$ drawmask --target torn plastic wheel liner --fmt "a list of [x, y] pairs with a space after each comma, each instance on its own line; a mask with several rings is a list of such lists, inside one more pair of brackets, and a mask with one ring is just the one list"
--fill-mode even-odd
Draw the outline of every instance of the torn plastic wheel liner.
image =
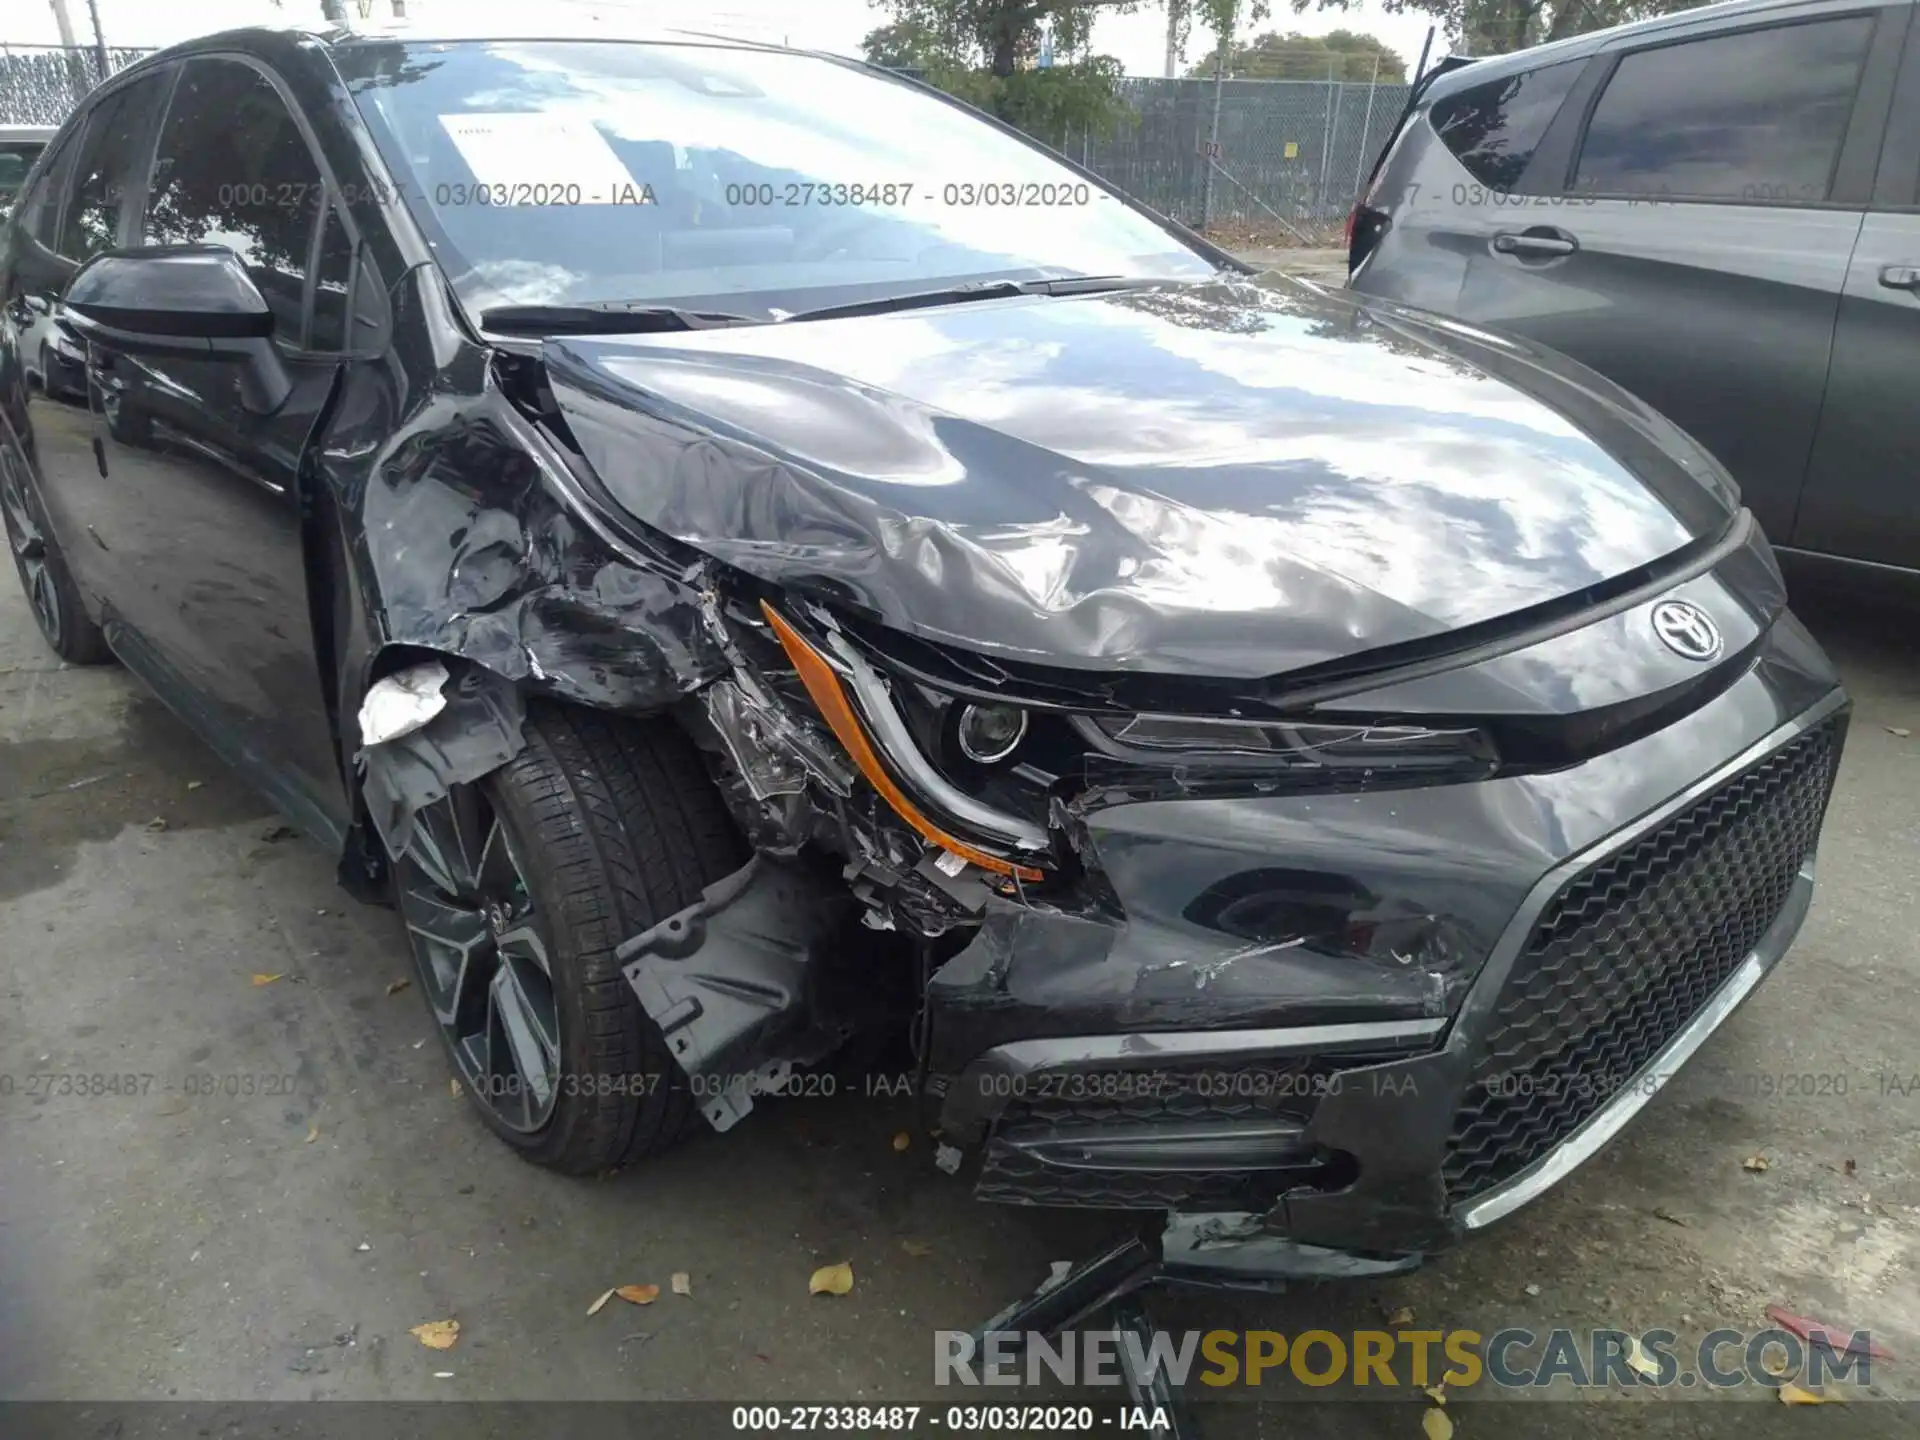
[[742, 868], [706, 889], [701, 900], [621, 944], [615, 952], [643, 1008], [665, 1035], [670, 1052], [687, 1077], [702, 1114], [717, 1132], [729, 1129], [751, 1110], [754, 1095], [780, 1091], [796, 1065], [821, 1060], [844, 1040], [851, 1027], [833, 1022], [816, 1002], [823, 951], [848, 924], [855, 905], [838, 876], [817, 874], [796, 863], [757, 855]]
[[[380, 743], [363, 746], [356, 756], [368, 815], [391, 855], [403, 854], [412, 842], [415, 817], [425, 808], [445, 798], [454, 786], [474, 782], [513, 759], [524, 746], [525, 699], [513, 683], [477, 666], [459, 666], [458, 677], [442, 687], [443, 707], [423, 724]], [[375, 682], [370, 697], [386, 682]]]

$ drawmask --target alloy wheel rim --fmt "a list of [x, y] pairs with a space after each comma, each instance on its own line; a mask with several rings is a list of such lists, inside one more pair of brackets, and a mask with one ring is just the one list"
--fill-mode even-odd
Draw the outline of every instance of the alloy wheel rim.
[[520, 1133], [535, 1133], [550, 1119], [559, 1087], [561, 1045], [557, 1003], [543, 922], [506, 829], [483, 796], [471, 787], [462, 787], [417, 814], [413, 836], [399, 865], [400, 899], [419, 983], [464, 1087], [505, 1126]]
[[10, 458], [0, 468], [6, 473], [0, 483], [0, 508], [4, 509], [7, 535], [23, 587], [38, 624], [49, 642], [57, 645], [60, 633], [61, 611], [58, 594], [48, 562], [46, 541], [28, 509], [24, 493], [14, 472], [14, 463]]

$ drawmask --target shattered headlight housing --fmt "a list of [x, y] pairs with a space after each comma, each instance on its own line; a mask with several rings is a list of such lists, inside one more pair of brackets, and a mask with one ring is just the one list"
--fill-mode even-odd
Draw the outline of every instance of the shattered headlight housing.
[[830, 622], [794, 621], [764, 603], [762, 611], [819, 713], [874, 790], [925, 840], [1001, 876], [1040, 881], [1051, 856], [1052, 804], [1100, 791], [1115, 800], [1181, 794], [1249, 794], [1448, 783], [1491, 777], [1500, 765], [1492, 737], [1476, 726], [1340, 717], [1293, 719], [1074, 709], [1055, 698], [1037, 701], [950, 692], [926, 676], [898, 672]]
[[[1027, 881], [1043, 881], [1046, 873], [1035, 864], [1049, 856], [1052, 842], [1044, 820], [1010, 814], [954, 785], [928, 760], [888, 680], [835, 628], [819, 631], [816, 638], [805, 637], [782, 613], [763, 602], [762, 611], [819, 713], [865, 779], [908, 826], [943, 851], [999, 875]], [[1027, 729], [1021, 725], [1012, 745], [998, 744], [999, 763], [1010, 761]]]

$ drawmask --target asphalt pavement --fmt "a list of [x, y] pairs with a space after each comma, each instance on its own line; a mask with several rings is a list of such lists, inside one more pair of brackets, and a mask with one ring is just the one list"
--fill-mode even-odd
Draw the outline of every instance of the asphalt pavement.
[[[450, 1082], [417, 992], [393, 989], [408, 969], [395, 917], [338, 891], [327, 856], [286, 829], [175, 719], [118, 668], [65, 669], [46, 650], [10, 577], [0, 596], [0, 1398], [94, 1399], [878, 1399], [929, 1394], [935, 1330], [971, 1327], [1095, 1242], [1101, 1229], [1078, 1218], [984, 1206], [939, 1169], [911, 1102], [847, 1080], [834, 1096], [767, 1101], [729, 1136], [702, 1135], [656, 1162], [603, 1180], [568, 1180], [522, 1164], [487, 1135]], [[1602, 1158], [1508, 1224], [1408, 1277], [1254, 1297], [1174, 1295], [1154, 1303], [1166, 1327], [1365, 1328], [1404, 1308], [1432, 1327], [1762, 1327], [1768, 1304], [1873, 1332], [1898, 1357], [1874, 1374], [1880, 1394], [1914, 1397], [1920, 1342], [1920, 1045], [1915, 858], [1920, 835], [1920, 643], [1913, 613], [1829, 600], [1803, 607], [1845, 674], [1858, 708], [1825, 836], [1812, 918], [1779, 971]], [[1373, 1405], [1340, 1420], [1338, 1434], [1412, 1435], [1406, 1407]], [[816, 1266], [851, 1261], [851, 1294], [809, 1296]], [[658, 1284], [654, 1303], [587, 1308], [609, 1286]], [[427, 1349], [411, 1328], [447, 1318], [461, 1323], [453, 1349]], [[1532, 1433], [1487, 1422], [1462, 1434]]]

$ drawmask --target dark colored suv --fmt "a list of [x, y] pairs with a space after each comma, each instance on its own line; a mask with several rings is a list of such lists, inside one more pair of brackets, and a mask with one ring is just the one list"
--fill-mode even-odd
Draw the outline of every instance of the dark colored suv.
[[1920, 79], [1920, 28], [1913, 4], [1744, 0], [1577, 38], [1453, 70], [1433, 82], [1401, 124], [1356, 215], [1350, 259], [1352, 288], [1514, 333], [1565, 352], [1635, 393], [1704, 444], [1728, 469], [1776, 545], [1850, 561], [1920, 569]]

